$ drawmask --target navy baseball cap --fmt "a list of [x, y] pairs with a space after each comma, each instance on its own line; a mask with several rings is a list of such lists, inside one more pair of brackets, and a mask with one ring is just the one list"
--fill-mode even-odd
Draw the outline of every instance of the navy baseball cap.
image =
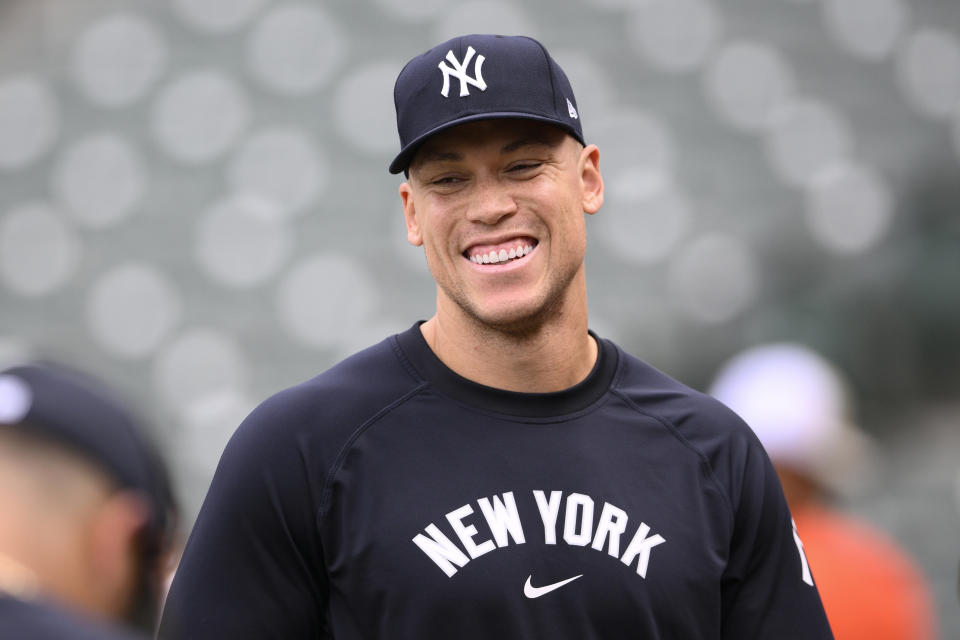
[[531, 119], [559, 126], [583, 144], [584, 140], [575, 98], [565, 73], [539, 42], [529, 37], [475, 34], [457, 37], [447, 41], [408, 62], [395, 81], [394, 96], [401, 150], [388, 168], [394, 174], [406, 171], [418, 148], [428, 137], [454, 126], [477, 120], [501, 118]]
[[169, 478], [161, 457], [146, 437], [141, 420], [96, 379], [62, 365], [44, 362], [32, 362], [0, 370], [0, 429], [13, 429], [63, 447], [87, 459], [103, 470], [119, 488], [136, 490], [146, 498], [151, 512], [148, 524], [149, 542], [155, 547], [172, 533], [175, 506]]

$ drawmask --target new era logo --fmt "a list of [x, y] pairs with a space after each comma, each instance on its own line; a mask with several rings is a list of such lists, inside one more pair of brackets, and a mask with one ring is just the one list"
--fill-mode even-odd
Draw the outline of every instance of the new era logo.
[[[448, 51], [445, 61], [441, 61], [438, 66], [443, 74], [443, 83], [441, 94], [448, 98], [450, 85], [450, 77], [454, 75], [460, 83], [459, 97], [469, 96], [469, 84], [484, 92], [487, 86], [482, 76], [482, 65], [485, 59], [484, 55], [477, 55], [474, 67], [474, 77], [469, 77], [467, 70], [476, 53], [472, 46], [468, 46], [463, 62], [458, 61], [452, 50]], [[452, 66], [447, 65], [448, 60]]]

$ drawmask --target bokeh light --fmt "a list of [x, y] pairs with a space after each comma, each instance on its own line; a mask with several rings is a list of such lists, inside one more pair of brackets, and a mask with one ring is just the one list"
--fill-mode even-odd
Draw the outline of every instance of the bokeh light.
[[249, 21], [270, 0], [172, 0], [171, 5], [178, 16], [186, 23], [203, 32], [210, 33], [222, 33], [237, 29]]
[[823, 168], [845, 159], [850, 155], [853, 145], [852, 134], [847, 123], [838, 112], [826, 103], [810, 99], [798, 99], [776, 110], [771, 118], [765, 141], [766, 152], [775, 171], [784, 182], [793, 186], [804, 186]]
[[754, 301], [759, 292], [760, 276], [757, 262], [751, 250], [739, 237], [716, 233], [702, 236], [684, 246], [672, 263], [669, 278], [671, 297], [677, 309], [693, 321], [710, 324], [726, 322], [738, 316]]
[[960, 105], [960, 41], [955, 34], [940, 29], [926, 28], [911, 34], [900, 51], [897, 60], [897, 78], [904, 96], [918, 112], [932, 118], [948, 118]]
[[346, 54], [346, 44], [342, 30], [330, 15], [317, 5], [302, 3], [277, 6], [263, 17], [249, 36], [247, 52], [248, 63], [253, 74], [264, 87], [281, 94], [296, 95], [312, 92], [324, 86], [338, 69]]
[[834, 252], [847, 254], [858, 253], [869, 249], [882, 239], [892, 222], [894, 205], [890, 190], [881, 178], [869, 168], [848, 163], [843, 163], [827, 167], [817, 173], [809, 186], [807, 194], [807, 222], [814, 238], [824, 247]]
[[215, 283], [232, 288], [250, 287], [261, 283], [274, 276], [291, 254], [294, 242], [292, 230], [272, 202], [249, 194], [236, 194], [217, 201], [200, 214], [197, 226], [195, 249], [196, 260], [208, 277]]
[[153, 366], [153, 374], [156, 387], [169, 406], [182, 407], [191, 406], [206, 397], [228, 392], [244, 390], [249, 382], [250, 368], [238, 344], [222, 332], [209, 328], [192, 328], [181, 333], [164, 345], [155, 359]]
[[142, 202], [146, 192], [148, 176], [140, 155], [130, 142], [115, 131], [91, 134], [74, 142], [62, 150], [52, 171], [51, 178], [51, 188], [67, 211], [81, 224], [95, 228], [111, 226], [130, 216]]
[[674, 137], [667, 124], [655, 114], [641, 110], [624, 108], [610, 111], [590, 125], [590, 141], [597, 144], [601, 150], [601, 163], [607, 177], [615, 180], [618, 173], [624, 172], [635, 178], [640, 175], [672, 176], [675, 170], [677, 151]]
[[438, 15], [448, 9], [451, 4], [452, 0], [373, 0], [377, 7], [393, 17], [412, 22], [419, 22]]
[[475, 0], [453, 4], [439, 15], [434, 27], [432, 41], [441, 42], [458, 35], [472, 33], [486, 33], [510, 35], [526, 35], [536, 38], [538, 34], [537, 21], [531, 19], [519, 4], [494, 0]]
[[44, 296], [64, 286], [73, 275], [82, 251], [82, 245], [75, 231], [64, 221], [64, 214], [45, 202], [36, 201], [19, 205], [0, 217], [0, 279], [7, 288], [23, 296]]
[[116, 357], [124, 359], [137, 359], [152, 355], [180, 321], [183, 309], [183, 305], [178, 288], [168, 275], [149, 263], [130, 262], [113, 267], [94, 281], [89, 293], [86, 310], [87, 322], [90, 332], [105, 351]]
[[143, 97], [155, 84], [165, 70], [169, 57], [165, 39], [153, 23], [136, 14], [118, 13], [100, 19], [85, 30], [77, 42], [72, 58], [73, 74], [77, 85], [88, 100], [101, 107], [114, 108], [131, 105]]
[[900, 0], [823, 0], [823, 17], [828, 30], [842, 48], [851, 54], [867, 60], [877, 60], [887, 57], [894, 49], [908, 24], [909, 12], [905, 4]]
[[773, 114], [784, 106], [793, 95], [795, 82], [792, 71], [780, 52], [765, 44], [739, 40], [723, 47], [710, 62], [704, 74], [704, 83], [707, 97], [723, 120], [735, 127], [749, 131], [759, 131], [770, 125]]
[[29, 74], [22, 74], [0, 78], [0, 151], [0, 172], [21, 169], [31, 164], [47, 153], [58, 136], [60, 125], [60, 110], [57, 99], [49, 85], [42, 78]]
[[627, 23], [630, 41], [649, 63], [660, 70], [679, 73], [697, 69], [703, 64], [717, 44], [723, 27], [721, 15], [711, 0], [650, 0], [639, 4]]
[[336, 93], [334, 101], [334, 119], [339, 132], [360, 151], [386, 158], [396, 153], [398, 142], [393, 112], [393, 83], [403, 65], [390, 61], [381, 61], [358, 68], [346, 77]]
[[661, 262], [673, 254], [683, 236], [691, 226], [692, 212], [688, 199], [674, 188], [662, 174], [645, 173], [641, 168], [632, 172], [618, 172], [616, 179], [606, 181], [605, 204], [596, 221], [591, 221], [605, 245], [624, 261], [639, 264], [648, 264]]
[[249, 103], [242, 88], [227, 75], [212, 69], [191, 71], [177, 78], [160, 93], [154, 106], [152, 117], [152, 127], [155, 140], [160, 148], [173, 158], [185, 164], [192, 165], [210, 162], [226, 152], [238, 139], [247, 126], [251, 117]]
[[274, 206], [278, 214], [287, 217], [300, 213], [312, 205], [327, 186], [328, 162], [322, 151], [313, 141], [307, 132], [288, 127], [274, 127], [256, 131], [240, 145], [229, 162], [227, 169], [227, 182], [233, 192], [269, 202]]
[[335, 348], [342, 340], [341, 331], [344, 326], [356, 327], [365, 325], [377, 308], [380, 297], [375, 282], [356, 259], [336, 254], [318, 254], [303, 259], [286, 274], [277, 292], [277, 311], [281, 322], [291, 335], [305, 345], [320, 348]]

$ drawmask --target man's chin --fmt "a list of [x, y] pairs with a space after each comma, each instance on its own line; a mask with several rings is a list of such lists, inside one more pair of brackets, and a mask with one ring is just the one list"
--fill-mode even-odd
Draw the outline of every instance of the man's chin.
[[497, 310], [486, 308], [481, 312], [471, 314], [474, 320], [479, 326], [488, 331], [493, 331], [517, 339], [524, 339], [541, 333], [551, 320], [556, 320], [558, 314], [557, 310], [549, 306], [540, 304], [522, 307], [518, 305], [506, 305], [501, 309]]

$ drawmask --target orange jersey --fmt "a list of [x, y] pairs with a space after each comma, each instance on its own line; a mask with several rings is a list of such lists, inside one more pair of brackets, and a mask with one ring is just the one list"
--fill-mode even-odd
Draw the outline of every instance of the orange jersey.
[[931, 640], [937, 636], [931, 596], [924, 579], [913, 563], [893, 541], [870, 526], [825, 508], [816, 506], [801, 506], [794, 511], [794, 519], [836, 640]]

